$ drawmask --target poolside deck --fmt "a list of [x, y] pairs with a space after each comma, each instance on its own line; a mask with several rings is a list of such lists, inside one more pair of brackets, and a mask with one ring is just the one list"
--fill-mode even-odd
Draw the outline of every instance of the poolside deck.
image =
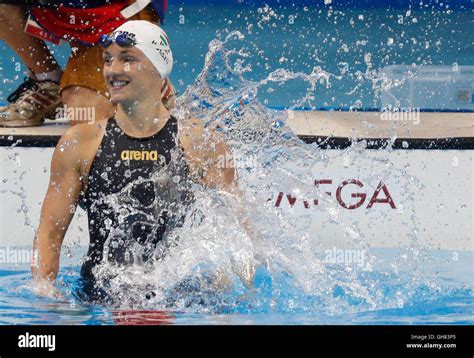
[[[350, 138], [357, 138], [371, 140], [367, 148], [380, 146], [383, 140], [396, 138], [394, 148], [407, 148], [406, 141], [411, 149], [431, 149], [435, 148], [448, 149], [474, 149], [474, 113], [440, 112], [425, 112], [411, 113], [409, 118], [400, 115], [399, 119], [387, 120], [387, 113], [382, 112], [342, 111], [287, 111], [288, 116], [287, 125], [301, 138], [308, 142], [317, 142], [325, 145], [345, 147], [351, 144]], [[19, 146], [36, 147], [54, 147], [61, 135], [71, 126], [67, 123], [47, 120], [44, 125], [36, 127], [16, 128], [0, 128], [0, 146]]]
[[375, 139], [396, 137], [410, 139], [433, 139], [457, 137], [469, 137], [474, 138], [474, 113], [432, 112], [418, 112], [419, 117], [412, 113], [413, 118], [409, 120], [386, 120], [387, 113], [381, 112], [312, 111], [294, 111], [289, 115], [288, 126], [299, 136], [330, 136], [354, 138], [371, 138]]

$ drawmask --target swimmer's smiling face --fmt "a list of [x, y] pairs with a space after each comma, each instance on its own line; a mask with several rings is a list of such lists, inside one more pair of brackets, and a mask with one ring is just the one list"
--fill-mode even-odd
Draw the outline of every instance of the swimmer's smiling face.
[[104, 76], [111, 99], [115, 103], [121, 103], [125, 104], [140, 101], [140, 99], [149, 95], [150, 89], [157, 89], [161, 88], [161, 78], [159, 73], [146, 56], [138, 49], [134, 47], [125, 48], [113, 43], [104, 50]]

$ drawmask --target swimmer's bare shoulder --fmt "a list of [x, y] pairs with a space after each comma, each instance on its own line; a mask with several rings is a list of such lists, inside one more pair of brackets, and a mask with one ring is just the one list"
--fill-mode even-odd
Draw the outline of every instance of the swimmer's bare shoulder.
[[107, 123], [107, 119], [103, 120], [97, 121], [92, 124], [84, 123], [78, 124], [71, 127], [62, 135], [56, 147], [52, 160], [52, 164], [64, 170], [74, 170], [81, 174], [85, 173], [83, 169], [88, 167], [84, 165], [84, 161], [89, 161], [93, 159], [104, 134], [105, 128]]
[[218, 132], [217, 127], [213, 125], [206, 126], [204, 121], [193, 117], [189, 117], [182, 122], [180, 126], [180, 141], [184, 151], [186, 159], [189, 165], [191, 174], [194, 178], [198, 178], [204, 185], [220, 189], [230, 189], [235, 183], [235, 172], [233, 167], [227, 166], [219, 165], [223, 158], [229, 158], [231, 152], [225, 141], [224, 136]]
[[205, 124], [203, 120], [200, 120], [194, 117], [188, 117], [184, 119], [179, 123], [179, 130], [181, 143], [184, 145], [190, 145], [194, 141], [198, 140], [204, 130]]

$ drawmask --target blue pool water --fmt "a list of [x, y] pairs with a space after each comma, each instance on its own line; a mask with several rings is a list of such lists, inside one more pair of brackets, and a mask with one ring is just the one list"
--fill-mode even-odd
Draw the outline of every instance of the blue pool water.
[[[123, 316], [133, 317], [135, 322], [161, 324], [338, 324], [474, 324], [474, 302], [472, 273], [474, 254], [460, 252], [454, 261], [452, 252], [437, 251], [428, 253], [429, 257], [418, 270], [419, 280], [407, 269], [395, 273], [391, 264], [406, 253], [400, 250], [379, 249], [370, 252], [377, 257], [378, 265], [370, 272], [360, 272], [353, 283], [369, 293], [366, 298], [345, 287], [336, 285], [314, 295], [306, 293], [295, 285], [289, 276], [270, 276], [262, 266], [255, 277], [255, 289], [247, 292], [236, 284], [229, 293], [203, 292], [188, 295], [189, 302], [194, 302], [184, 309], [155, 307], [142, 310], [115, 309], [82, 303], [71, 293], [78, 286], [79, 266], [68, 266], [67, 261], [75, 260], [82, 256], [80, 251], [73, 254], [74, 259], [66, 259], [66, 263], [61, 270], [59, 277], [64, 295], [64, 301], [41, 298], [32, 293], [30, 286], [31, 278], [27, 265], [0, 268], [0, 324], [118, 324]], [[344, 271], [344, 266], [332, 265], [333, 274]], [[368, 297], [375, 301], [369, 305]]]

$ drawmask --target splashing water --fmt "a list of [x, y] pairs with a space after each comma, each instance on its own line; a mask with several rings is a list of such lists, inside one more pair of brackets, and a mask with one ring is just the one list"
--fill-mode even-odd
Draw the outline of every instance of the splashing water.
[[[101, 284], [116, 300], [108, 304], [120, 309], [134, 307], [195, 313], [227, 314], [231, 323], [239, 322], [237, 314], [249, 314], [251, 323], [271, 323], [275, 314], [284, 314], [283, 323], [372, 323], [443, 322], [472, 323], [472, 252], [460, 258], [455, 267], [451, 258], [442, 253], [435, 258], [420, 245], [418, 228], [421, 220], [413, 204], [418, 200], [415, 192], [424, 190], [426, 185], [406, 169], [395, 168], [390, 158], [395, 134], [395, 121], [391, 139], [385, 148], [367, 155], [366, 142], [354, 140], [350, 147], [334, 156], [312, 144], [305, 144], [286, 127], [286, 113], [267, 109], [268, 100], [258, 102], [257, 95], [283, 89], [293, 81], [304, 82], [306, 90], [303, 96], [280, 96], [275, 103], [293, 103], [292, 108], [303, 107], [316, 108], [315, 104], [367, 107], [371, 101], [378, 107], [382, 92], [392, 97], [394, 104], [401, 102], [389, 91], [403, 85], [412, 75], [392, 80], [375, 69], [412, 57], [424, 65], [469, 61], [469, 51], [460, 52], [455, 50], [463, 47], [463, 32], [456, 19], [460, 14], [455, 12], [415, 14], [425, 25], [421, 34], [414, 24], [402, 29], [406, 40], [389, 38], [386, 46], [378, 46], [380, 39], [368, 36], [374, 27], [392, 25], [392, 13], [372, 13], [358, 9], [339, 11], [304, 10], [310, 20], [292, 32], [288, 19], [266, 5], [258, 10], [259, 20], [255, 25], [247, 23], [247, 34], [261, 32], [265, 38], [274, 34], [272, 28], [282, 28], [289, 37], [298, 38], [284, 54], [274, 52], [279, 65], [291, 66], [288, 57], [307, 58], [304, 72], [293, 72], [280, 67], [263, 78], [257, 67], [276, 68], [269, 65], [270, 48], [256, 44], [236, 50], [245, 40], [241, 33], [233, 32], [223, 41], [215, 40], [210, 43], [203, 70], [195, 82], [179, 99], [175, 114], [181, 121], [190, 114], [219, 129], [233, 150], [233, 158], [223, 158], [224, 165], [233, 165], [237, 170], [239, 185], [245, 195], [243, 204], [262, 238], [255, 246], [239, 224], [234, 212], [236, 199], [185, 180], [172, 168], [156, 173], [153, 179], [157, 187], [168, 192], [171, 204], [181, 202], [175, 189], [192, 191], [193, 201], [184, 206], [177, 205], [172, 208], [180, 222], [166, 236], [166, 245], [159, 245], [155, 250], [156, 259], [146, 264], [140, 263], [140, 256], [149, 255], [149, 248], [134, 243], [128, 250], [134, 265], [120, 266], [108, 260], [95, 270]], [[403, 223], [409, 233], [409, 244], [396, 252], [374, 248], [358, 227], [363, 224], [348, 220], [334, 199], [314, 186], [314, 178], [341, 158], [364, 163], [361, 168], [375, 167], [380, 177], [390, 177], [401, 189], [400, 201], [413, 209]], [[0, 270], [0, 323], [111, 323], [110, 313], [101, 306], [86, 306], [73, 295], [78, 283], [78, 263], [67, 264], [68, 259], [79, 257], [66, 248], [58, 281], [67, 302], [49, 302], [31, 294], [29, 269]], [[332, 247], [332, 239], [341, 242], [341, 238], [324, 235], [314, 229], [317, 215], [330, 225], [337, 226], [344, 242], [358, 255], [356, 262], [349, 264], [327, 259], [324, 247]], [[29, 217], [28, 193], [21, 184], [25, 171], [16, 172], [12, 190], [0, 190], [4, 200], [18, 201], [17, 212], [25, 226], [36, 229]], [[310, 203], [317, 198], [318, 206], [297, 215], [289, 215], [274, 204], [283, 191]], [[121, 214], [124, 223], [143, 213], [126, 200], [130, 186], [118, 195], [108, 199]], [[257, 268], [253, 288], [246, 288], [235, 273], [255, 258]], [[215, 288], [217, 270], [231, 276], [231, 289], [223, 290]], [[127, 230], [119, 227], [109, 239], [107, 248], [127, 238]], [[20, 76], [2, 79], [8, 86], [6, 94], [19, 85]], [[8, 161], [16, 162], [20, 157], [15, 150], [21, 139], [11, 145]], [[155, 221], [164, 209], [170, 210], [169, 204], [157, 203]], [[350, 49], [344, 42], [350, 43], [350, 32], [359, 35], [351, 41], [357, 45]], [[339, 30], [345, 16], [352, 26]], [[308, 39], [311, 32], [326, 45]], [[306, 70], [306, 64], [316, 63], [325, 65]], [[250, 8], [241, 18], [254, 18]], [[187, 27], [179, 26], [185, 34], [182, 39], [188, 40]], [[192, 322], [194, 315], [187, 315], [182, 322]], [[401, 51], [403, 44], [412, 54], [408, 56]], [[198, 323], [205, 323], [205, 315], [196, 317]], [[351, 62], [358, 64], [336, 72]], [[418, 41], [417, 47], [409, 44], [415, 37]], [[205, 14], [200, 13], [199, 21], [206, 21]], [[344, 61], [331, 66], [332, 59]], [[249, 82], [247, 74], [258, 77]], [[353, 57], [339, 56], [348, 51]], [[185, 65], [184, 72], [194, 75]], [[210, 20], [217, 12], [208, 14]], [[168, 187], [170, 181], [178, 185]]]
[[[279, 312], [340, 314], [395, 309], [441, 294], [449, 296], [453, 292], [442, 288], [422, 268], [430, 263], [430, 256], [419, 247], [416, 232], [416, 214], [407, 225], [413, 228], [410, 246], [381, 270], [381, 263], [359, 231], [356, 223], [346, 223], [340, 216], [339, 207], [335, 200], [321, 192], [314, 184], [313, 165], [318, 162], [326, 165], [332, 160], [314, 144], [305, 144], [285, 126], [286, 118], [283, 113], [271, 110], [258, 102], [256, 95], [261, 87], [272, 82], [282, 83], [297, 78], [308, 82], [307, 94], [294, 105], [297, 107], [314, 99], [312, 94], [318, 85], [329, 86], [337, 77], [317, 67], [309, 74], [295, 73], [282, 69], [276, 70], [258, 82], [245, 80], [244, 75], [252, 69], [244, 65], [246, 52], [227, 49], [232, 40], [243, 41], [243, 35], [234, 31], [224, 41], [214, 40], [210, 43], [203, 70], [195, 82], [179, 99], [174, 115], [182, 122], [190, 114], [205, 122], [207, 126], [216, 126], [225, 137], [233, 153], [233, 158], [224, 158], [225, 164], [236, 167], [240, 189], [245, 193], [243, 202], [215, 190], [207, 189], [173, 174], [176, 170], [168, 168], [157, 173], [153, 179], [156, 185], [173, 180], [178, 191], [168, 193], [176, 215], [182, 218], [180, 224], [166, 234], [166, 246], [159, 245], [155, 253], [158, 258], [145, 265], [136, 260], [129, 266], [120, 266], [106, 260], [94, 270], [98, 281], [116, 300], [113, 305], [123, 308], [134, 307], [183, 311], [225, 313], [258, 313]], [[311, 231], [314, 216], [309, 212], [296, 216], [286, 215], [274, 204], [277, 193], [287, 191], [301, 198], [318, 198], [318, 210], [324, 212], [330, 222], [343, 228], [346, 242], [361, 254], [358, 265], [346, 265], [327, 261], [318, 246], [333, 239]], [[390, 143], [375, 160], [385, 163], [391, 176], [405, 182], [405, 199], [414, 201], [413, 191], [423, 186], [419, 181], [402, 170], [391, 168], [388, 159]], [[260, 236], [259, 242], [254, 244], [240, 225], [234, 212], [236, 205], [244, 205]], [[257, 270], [253, 288], [246, 289], [235, 272], [250, 263], [256, 264]], [[366, 142], [355, 142], [341, 155], [374, 161], [364, 154]], [[216, 289], [216, 272], [224, 273], [231, 278], [231, 288], [226, 290]], [[179, 205], [179, 190], [192, 192], [193, 200], [185, 205]], [[119, 198], [123, 193], [108, 199], [117, 211], [125, 205]], [[140, 257], [145, 249], [136, 243], [130, 250], [135, 257]], [[123, 220], [137, 212], [126, 210], [121, 216]], [[108, 241], [107, 248], [119, 233], [115, 231]], [[158, 205], [157, 213], [165, 209]], [[173, 163], [179, 166], [177, 156]]]

